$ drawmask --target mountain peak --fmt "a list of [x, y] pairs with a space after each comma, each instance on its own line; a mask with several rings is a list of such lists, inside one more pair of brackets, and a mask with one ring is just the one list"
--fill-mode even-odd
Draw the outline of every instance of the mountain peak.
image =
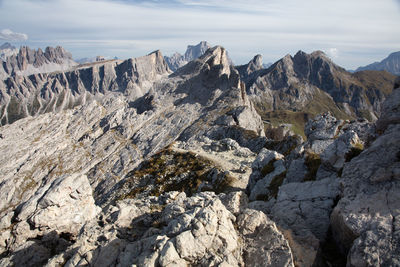
[[187, 49], [184, 56], [185, 60], [188, 61], [188, 62], [197, 58], [204, 54], [207, 50], [207, 49], [211, 48], [210, 44], [205, 41], [201, 41], [199, 44], [195, 45], [188, 45]]
[[258, 54], [249, 62], [252, 63], [255, 67], [260, 68], [264, 67], [263, 66], [263, 59], [262, 55]]
[[0, 46], [0, 49], [16, 49], [14, 46], [7, 42], [3, 44]]
[[202, 41], [196, 45], [188, 45], [186, 51], [184, 55], [180, 55], [182, 54], [175, 52], [172, 56], [168, 57], [164, 57], [169, 67], [172, 71], [176, 71], [179, 68], [185, 65], [189, 62], [202, 56], [211, 46], [208, 42], [204, 41]]
[[363, 67], [359, 67], [356, 71], [356, 72], [366, 70], [385, 70], [395, 75], [400, 75], [400, 51], [396, 52], [394, 52], [384, 59], [382, 61], [373, 63]]

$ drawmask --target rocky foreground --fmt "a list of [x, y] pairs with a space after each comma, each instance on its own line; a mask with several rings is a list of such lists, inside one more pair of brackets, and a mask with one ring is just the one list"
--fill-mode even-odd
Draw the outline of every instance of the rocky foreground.
[[[381, 107], [382, 114], [375, 124], [364, 120], [342, 121], [326, 112], [308, 121], [305, 128], [306, 142], [299, 137], [287, 135], [279, 142], [265, 138], [263, 123], [248, 95], [239, 73], [229, 62], [225, 49], [215, 46], [200, 57], [171, 74], [160, 52], [126, 62], [112, 61], [102, 67], [88, 66], [70, 73], [40, 75], [36, 78], [22, 78], [41, 86], [41, 92], [55, 92], [40, 98], [41, 108], [60, 96], [57, 83], [79, 81], [84, 73], [90, 73], [90, 81], [99, 91], [87, 93], [85, 85], [77, 83], [77, 91], [63, 96], [61, 103], [75, 103], [68, 108], [38, 112], [38, 116], [22, 118], [0, 128], [0, 266], [237, 266], [400, 266], [400, 87], [399, 82]], [[113, 80], [103, 80], [105, 70], [115, 74]], [[47, 87], [41, 81], [54, 79], [54, 87]], [[35, 95], [36, 86], [31, 86], [27, 94]], [[86, 99], [77, 105], [74, 101], [83, 95]]]

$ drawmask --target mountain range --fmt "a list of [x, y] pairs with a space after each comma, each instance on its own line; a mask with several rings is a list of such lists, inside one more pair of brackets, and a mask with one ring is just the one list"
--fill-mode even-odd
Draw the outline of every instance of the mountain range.
[[[264, 69], [261, 55], [257, 55], [247, 64], [234, 67], [225, 48], [216, 45], [201, 52], [203, 45], [190, 47], [188, 57], [195, 58], [172, 72], [165, 57], [158, 50], [142, 57], [123, 60], [108, 60], [72, 66], [68, 69], [23, 75], [24, 66], [53, 63], [62, 66], [71, 55], [61, 48], [46, 49], [48, 55], [22, 47], [16, 56], [8, 57], [16, 70], [0, 81], [0, 242], [0, 266], [309, 266], [395, 266], [400, 260], [400, 181], [399, 151], [400, 127], [400, 80], [385, 71], [364, 71], [352, 74], [335, 64], [322, 52], [305, 53], [300, 51], [294, 56], [288, 55]], [[292, 123], [292, 131], [272, 129]], [[293, 133], [300, 124], [302, 137]]]
[[47, 47], [44, 51], [39, 48], [38, 50], [33, 50], [23, 45], [16, 54], [14, 52], [7, 56], [0, 66], [0, 79], [3, 80], [13, 75], [18, 75], [25, 76], [36, 73], [44, 73], [58, 71], [64, 71], [78, 64], [72, 60], [72, 55], [63, 48], [59, 46], [55, 48], [51, 47]]
[[391, 73], [395, 75], [400, 75], [400, 51], [392, 53], [386, 58], [379, 62], [375, 62], [366, 66], [357, 68], [356, 72], [366, 70], [384, 70]]

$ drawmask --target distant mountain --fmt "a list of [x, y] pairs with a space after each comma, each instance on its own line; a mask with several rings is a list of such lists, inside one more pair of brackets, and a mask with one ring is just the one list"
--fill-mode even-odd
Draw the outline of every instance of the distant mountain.
[[26, 46], [22, 46], [17, 53], [7, 56], [2, 64], [0, 64], [0, 79], [3, 80], [12, 75], [28, 75], [38, 73], [45, 73], [57, 71], [65, 71], [78, 64], [72, 59], [72, 55], [61, 46], [57, 46], [56, 48], [48, 47], [43, 52], [42, 49], [34, 50]]
[[15, 49], [17, 48], [13, 46], [9, 43], [7, 42], [2, 45], [0, 47], [1, 50], [6, 49]]
[[182, 55], [176, 52], [170, 57], [166, 56], [164, 57], [169, 67], [172, 71], [175, 71], [189, 62], [202, 56], [211, 46], [208, 42], [202, 40], [199, 44], [195, 45], [188, 45], [187, 49], [184, 55]]
[[19, 50], [15, 47], [10, 44], [11, 43], [6, 42], [0, 46], [0, 60], [2, 61], [6, 61], [7, 57], [17, 54]]
[[124, 95], [129, 99], [139, 97], [146, 93], [150, 88], [145, 86], [145, 82], [155, 79], [156, 75], [169, 74], [170, 72], [160, 52], [156, 51], [149, 55], [142, 57], [133, 59], [100, 61], [77, 66], [71, 70], [63, 72], [49, 73], [40, 73], [27, 76], [11, 76], [4, 80], [4, 84], [0, 83], [0, 104], [0, 125], [4, 125], [25, 117], [37, 115], [50, 112], [58, 112], [62, 110], [69, 109], [82, 104], [98, 95], [104, 95], [114, 91]]
[[257, 56], [246, 65], [236, 67], [245, 83], [250, 98], [263, 118], [273, 123], [296, 123], [300, 132], [310, 116], [330, 110], [336, 117], [344, 119], [358, 118], [365, 118], [374, 122], [381, 113], [381, 105], [387, 95], [391, 92], [396, 76], [383, 71], [364, 71], [353, 74], [336, 65], [320, 50], [309, 54], [300, 51], [293, 57], [288, 55], [275, 63], [268, 69], [264, 69], [260, 64], [260, 56]]
[[366, 70], [384, 70], [389, 72], [395, 75], [400, 75], [400, 51], [392, 53], [388, 56], [388, 57], [379, 62], [376, 62], [363, 67], [359, 67], [356, 71], [356, 72]]
[[268, 68], [274, 64], [270, 62], [268, 63], [264, 63], [262, 64], [263, 68], [266, 68], [264, 69]]

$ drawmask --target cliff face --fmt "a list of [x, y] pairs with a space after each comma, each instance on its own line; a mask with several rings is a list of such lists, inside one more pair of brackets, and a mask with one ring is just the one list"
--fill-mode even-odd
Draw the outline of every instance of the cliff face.
[[52, 72], [57, 71], [65, 71], [78, 64], [72, 60], [72, 55], [63, 48], [59, 46], [55, 48], [51, 47], [47, 47], [44, 52], [43, 49], [33, 50], [23, 45], [16, 54], [12, 54], [4, 58], [2, 63], [0, 66], [0, 79], [5, 79], [12, 75], [24, 75], [24, 76], [36, 73]]
[[144, 95], [150, 88], [150, 83], [164, 75], [168, 75], [169, 70], [160, 52], [156, 51], [147, 56], [123, 61], [115, 60], [84, 65], [67, 72], [33, 74], [29, 76], [21, 76], [17, 75], [6, 79], [3, 85], [0, 84], [1, 124], [11, 123], [19, 119], [30, 115], [32, 116], [48, 112], [58, 111], [86, 103], [88, 100], [97, 96], [105, 95], [111, 92], [117, 92], [125, 95], [133, 99]]

